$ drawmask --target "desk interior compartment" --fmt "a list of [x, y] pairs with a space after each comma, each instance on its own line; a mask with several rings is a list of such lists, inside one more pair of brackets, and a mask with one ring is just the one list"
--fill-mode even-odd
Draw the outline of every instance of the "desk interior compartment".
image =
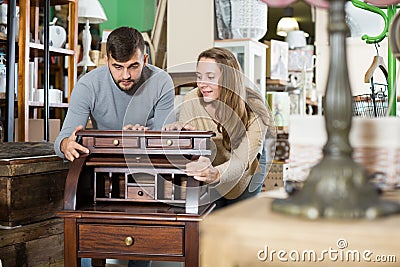
[[180, 200], [184, 201], [186, 198], [187, 176], [183, 174], [174, 174], [176, 173], [168, 174], [162, 173], [157, 175], [157, 193], [158, 199], [163, 200], [179, 201]]
[[98, 171], [100, 172], [95, 171], [95, 200], [104, 199], [125, 199], [125, 173], [121, 172], [114, 172], [110, 171], [108, 172]]

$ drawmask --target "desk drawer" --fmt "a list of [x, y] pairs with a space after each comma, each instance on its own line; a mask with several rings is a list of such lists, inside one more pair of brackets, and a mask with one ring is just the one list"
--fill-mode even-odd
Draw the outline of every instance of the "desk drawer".
[[106, 148], [121, 147], [138, 148], [139, 146], [139, 138], [125, 138], [121, 137], [111, 138], [106, 138], [97, 137], [94, 141], [94, 147], [102, 147]]
[[176, 148], [185, 149], [189, 149], [193, 148], [192, 142], [192, 138], [147, 138], [146, 141], [146, 147], [148, 148], [152, 148], [173, 149], [178, 149]]
[[128, 199], [143, 200], [150, 200], [154, 199], [154, 187], [150, 187], [148, 186], [144, 187], [136, 186], [129, 186], [127, 189], [127, 197]]
[[184, 227], [176, 226], [178, 227], [153, 226], [105, 225], [79, 224], [79, 251], [82, 252], [94, 251], [101, 253], [128, 253], [135, 254], [158, 255], [184, 255]]

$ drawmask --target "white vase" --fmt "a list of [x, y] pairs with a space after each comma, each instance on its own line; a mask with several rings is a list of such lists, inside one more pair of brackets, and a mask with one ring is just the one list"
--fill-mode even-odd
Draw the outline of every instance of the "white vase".
[[[55, 25], [57, 19], [56, 16], [50, 24], [49, 29], [49, 42], [50, 46], [57, 48], [61, 48], [65, 45], [66, 41], [66, 31], [63, 27]], [[44, 32], [42, 32], [41, 38], [41, 42], [44, 43]]]

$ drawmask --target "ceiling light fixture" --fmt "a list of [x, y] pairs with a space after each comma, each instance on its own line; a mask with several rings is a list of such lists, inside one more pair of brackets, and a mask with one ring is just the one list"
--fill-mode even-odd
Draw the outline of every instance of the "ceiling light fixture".
[[284, 17], [282, 17], [279, 21], [277, 25], [277, 35], [280, 36], [286, 37], [288, 32], [292, 31], [299, 30], [299, 25], [297, 21], [293, 16], [293, 8], [289, 7], [288, 7], [284, 9]]

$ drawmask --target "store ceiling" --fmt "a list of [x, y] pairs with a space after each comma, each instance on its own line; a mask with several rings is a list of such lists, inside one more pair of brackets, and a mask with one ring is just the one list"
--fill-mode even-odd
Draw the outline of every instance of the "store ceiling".
[[[288, 7], [293, 7], [294, 14], [294, 18], [299, 22], [300, 30], [307, 32], [310, 36], [308, 39], [308, 43], [310, 44], [314, 42], [315, 36], [314, 22], [312, 20], [312, 7], [308, 4], [303, 1], [298, 1]], [[276, 35], [276, 27], [279, 20], [283, 16], [284, 12], [283, 13], [284, 8], [276, 8], [268, 7], [268, 30], [266, 35], [261, 40], [269, 40], [273, 39], [280, 40], [284, 40], [284, 38]]]

